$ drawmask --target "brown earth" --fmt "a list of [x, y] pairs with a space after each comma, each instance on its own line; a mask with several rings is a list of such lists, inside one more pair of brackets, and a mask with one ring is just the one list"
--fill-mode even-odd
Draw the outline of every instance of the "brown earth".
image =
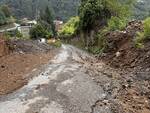
[[117, 68], [119, 74], [115, 74], [115, 80], [117, 80], [121, 83], [121, 87], [116, 85], [114, 86], [119, 89], [118, 90], [115, 97], [117, 101], [116, 104], [118, 110], [115, 112], [124, 113], [150, 113], [150, 62], [150, 41], [146, 40], [144, 44], [144, 48], [140, 49], [135, 47], [134, 39], [138, 31], [142, 31], [143, 30], [143, 26], [142, 22], [138, 21], [131, 21], [124, 31], [117, 31], [109, 33], [106, 36], [107, 42], [108, 40], [108, 45], [107, 49], [104, 54], [99, 57], [99, 62], [104, 62], [111, 67], [116, 70]]
[[129, 23], [129, 24], [124, 31], [117, 31], [108, 33], [106, 36], [108, 44], [107, 48], [104, 54], [105, 55], [103, 55], [99, 57], [100, 61], [102, 58], [104, 62], [109, 65], [116, 68], [128, 70], [133, 72], [133, 68], [137, 73], [137, 71], [141, 72], [150, 71], [150, 40], [146, 40], [144, 44], [144, 48], [136, 48], [135, 45], [135, 41], [134, 43], [135, 37], [137, 32], [142, 31], [143, 31], [143, 26], [142, 22], [138, 21], [133, 21]]
[[4, 56], [5, 55], [9, 54], [9, 49], [7, 45], [7, 41], [3, 39], [1, 33], [0, 35], [0, 57]]
[[145, 74], [145, 79], [143, 75], [138, 75], [134, 73], [131, 73], [128, 71], [108, 66], [102, 61], [95, 60], [95, 61], [88, 59], [84, 64], [88, 71], [87, 73], [91, 76], [96, 83], [102, 87], [103, 87], [104, 91], [108, 93], [108, 95], [105, 99], [104, 101], [100, 101], [95, 105], [98, 106], [110, 106], [114, 113], [150, 113], [150, 83], [148, 79], [146, 79], [147, 76], [150, 76]]
[[[47, 49], [48, 45], [44, 45], [44, 48], [42, 44], [41, 43], [39, 47], [39, 43], [34, 41], [29, 41], [18, 40], [14, 41], [9, 41], [9, 45], [6, 47], [9, 48], [11, 47], [11, 53], [6, 55], [7, 54], [3, 54], [3, 57], [0, 57], [0, 95], [2, 95], [10, 93], [26, 84], [28, 79], [31, 77], [32, 77], [30, 73], [36, 71], [45, 64], [47, 64], [49, 60], [53, 57], [54, 57], [55, 50], [52, 50], [52, 48]], [[4, 49], [2, 48], [0, 48], [0, 49]], [[13, 52], [12, 50], [13, 47]], [[43, 47], [40, 47], [41, 46]]]

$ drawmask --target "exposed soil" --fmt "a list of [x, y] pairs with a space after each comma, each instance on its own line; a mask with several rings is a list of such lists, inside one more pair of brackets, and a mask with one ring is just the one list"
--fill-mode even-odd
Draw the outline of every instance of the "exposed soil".
[[[150, 113], [150, 62], [150, 41], [146, 40], [144, 44], [145, 47], [142, 49], [135, 48], [134, 39], [137, 31], [142, 31], [143, 27], [142, 22], [138, 21], [132, 21], [134, 22], [130, 22], [125, 31], [117, 31], [107, 34], [108, 46], [107, 50], [106, 50], [105, 54], [102, 55], [97, 62], [101, 62], [101, 61], [110, 66], [113, 70], [117, 70], [117, 74], [115, 74], [113, 81], [115, 80], [119, 81], [120, 85], [113, 84], [116, 90], [118, 91], [115, 93], [113, 92], [114, 88], [111, 88], [111, 93], [115, 95], [116, 100], [111, 101], [113, 105], [117, 106], [114, 111], [118, 113]], [[93, 67], [96, 68], [97, 66]]]
[[0, 38], [0, 57], [1, 57], [5, 55], [9, 54], [9, 47], [7, 45], [7, 41], [2, 39], [1, 40], [1, 35]]
[[[3, 54], [3, 57], [0, 57], [0, 95], [2, 95], [10, 93], [17, 89], [18, 89], [27, 83], [27, 79], [33, 76], [30, 75], [31, 72], [36, 71], [45, 64], [49, 62], [50, 59], [54, 56], [55, 50], [50, 46], [45, 44], [41, 44], [36, 41], [29, 41], [17, 40], [15, 41], [9, 41], [9, 44], [7, 45], [10, 49], [11, 53], [6, 55], [7, 54]], [[2, 48], [0, 48], [0, 49], [4, 49]], [[6, 46], [5, 44], [4, 46]]]

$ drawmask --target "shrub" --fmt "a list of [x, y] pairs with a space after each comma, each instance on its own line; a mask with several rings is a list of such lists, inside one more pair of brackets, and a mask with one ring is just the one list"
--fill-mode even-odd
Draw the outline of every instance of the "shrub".
[[34, 26], [30, 31], [30, 36], [32, 39], [43, 38], [50, 38], [52, 35], [52, 33], [48, 32], [42, 25], [38, 24]]
[[18, 38], [20, 38], [18, 39], [23, 38], [23, 36], [21, 32], [17, 30], [10, 32], [6, 31], [4, 34], [4, 35], [7, 39], [11, 39], [13, 37]]
[[144, 34], [145, 38], [150, 38], [150, 17], [144, 20]]
[[53, 44], [54, 46], [59, 48], [60, 46], [61, 48], [62, 42], [59, 40], [55, 40], [57, 41]]
[[18, 38], [22, 38], [23, 36], [23, 34], [17, 30], [16, 31], [16, 37]]
[[122, 19], [118, 17], [111, 17], [111, 18], [108, 22], [108, 28], [113, 31], [118, 30], [123, 30], [125, 27], [127, 22], [126, 19], [122, 18]]
[[143, 42], [143, 41], [145, 37], [144, 38], [144, 33], [142, 32], [137, 32], [137, 36], [135, 40], [135, 44], [136, 48], [143, 48], [144, 47]]
[[76, 32], [79, 24], [79, 17], [72, 17], [63, 27], [61, 31], [59, 33], [60, 38], [61, 37], [66, 37], [64, 38], [71, 37], [74, 35], [75, 35]]
[[141, 48], [143, 48], [144, 44], [143, 43], [145, 40], [150, 39], [150, 17], [146, 19], [145, 19], [143, 23], [144, 27], [144, 28], [143, 32], [137, 32], [137, 35], [135, 39], [135, 43], [136, 47]]
[[6, 18], [4, 13], [0, 10], [0, 25], [2, 25], [6, 23]]

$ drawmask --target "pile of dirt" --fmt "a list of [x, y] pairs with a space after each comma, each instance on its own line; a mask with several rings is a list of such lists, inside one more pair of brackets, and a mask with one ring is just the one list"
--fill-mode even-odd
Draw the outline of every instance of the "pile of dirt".
[[135, 45], [134, 38], [135, 40], [136, 33], [143, 30], [143, 25], [141, 21], [133, 21], [131, 22], [130, 22], [124, 31], [117, 31], [108, 33], [106, 36], [108, 44], [107, 50], [105, 51], [105, 55], [103, 55], [100, 59], [102, 58], [105, 62], [113, 67], [123, 69], [128, 69], [130, 70], [137, 69], [141, 71], [145, 71], [142, 69], [149, 70], [150, 72], [150, 57], [150, 41], [145, 42], [145, 47], [142, 49], [136, 48]]
[[41, 41], [35, 40], [10, 40], [9, 43], [9, 47], [10, 45], [11, 49], [12, 47], [14, 52], [23, 53], [45, 53], [49, 51], [50, 50], [54, 49], [54, 47], [49, 45], [50, 44], [39, 42]]
[[120, 74], [115, 74], [115, 80], [119, 81], [120, 85], [115, 85], [115, 89], [116, 87], [118, 89], [115, 97], [114, 103], [116, 100], [116, 105], [118, 110], [117, 113], [150, 113], [150, 62], [150, 41], [146, 40], [144, 44], [144, 48], [136, 48], [135, 45], [134, 40], [137, 32], [139, 31], [143, 31], [143, 25], [141, 21], [133, 21], [129, 23], [124, 31], [117, 31], [109, 33], [106, 36], [108, 44], [107, 50], [106, 50], [104, 54], [99, 57], [99, 61], [103, 61], [104, 62], [112, 68], [118, 70], [118, 73], [120, 70]]
[[[18, 89], [23, 86], [27, 83], [28, 79], [34, 76], [34, 73], [37, 73], [40, 68], [46, 64], [54, 57], [56, 49], [47, 44], [41, 43], [37, 41], [27, 40], [9, 40], [9, 41], [6, 46], [4, 43], [4, 48], [5, 46], [9, 49], [7, 49], [8, 51], [12, 51], [8, 53], [10, 54], [3, 54], [2, 58], [1, 56], [0, 59], [0, 95], [4, 95], [13, 92], [13, 91]], [[4, 53], [7, 53], [6, 48]], [[0, 48], [0, 49], [4, 49], [2, 48]]]

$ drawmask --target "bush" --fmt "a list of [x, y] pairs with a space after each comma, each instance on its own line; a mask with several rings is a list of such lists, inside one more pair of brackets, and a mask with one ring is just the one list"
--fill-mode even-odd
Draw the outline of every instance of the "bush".
[[108, 28], [113, 31], [118, 30], [123, 30], [125, 27], [127, 22], [126, 19], [122, 18], [122, 19], [118, 17], [111, 17], [111, 18], [108, 22]]
[[34, 26], [30, 31], [30, 36], [32, 39], [43, 38], [50, 38], [52, 35], [52, 33], [48, 32], [42, 25], [38, 24]]
[[54, 46], [59, 48], [60, 46], [61, 48], [62, 42], [59, 40], [55, 40], [57, 41], [53, 44]]
[[23, 35], [20, 31], [16, 30], [11, 32], [6, 31], [4, 34], [7, 39], [11, 39], [12, 37], [19, 38], [17, 39], [23, 38]]
[[79, 23], [79, 17], [72, 17], [63, 27], [61, 31], [59, 33], [59, 37], [68, 38], [68, 37], [72, 37], [74, 35], [76, 35], [74, 34], [78, 31], [77, 30]]
[[136, 48], [143, 48], [144, 46], [143, 42], [145, 37], [144, 38], [144, 33], [142, 32], [137, 32], [137, 35], [135, 40], [135, 44]]
[[0, 25], [4, 25], [6, 22], [6, 18], [4, 13], [0, 10]]
[[22, 38], [23, 36], [23, 34], [17, 30], [16, 31], [16, 37], [18, 38]]
[[145, 38], [150, 38], [150, 17], [144, 20], [144, 34]]
[[144, 41], [148, 39], [150, 39], [150, 17], [146, 19], [145, 19], [143, 23], [144, 27], [144, 31], [142, 32], [137, 32], [137, 35], [135, 39], [135, 43], [136, 47], [141, 48], [143, 48], [144, 45], [143, 44]]

